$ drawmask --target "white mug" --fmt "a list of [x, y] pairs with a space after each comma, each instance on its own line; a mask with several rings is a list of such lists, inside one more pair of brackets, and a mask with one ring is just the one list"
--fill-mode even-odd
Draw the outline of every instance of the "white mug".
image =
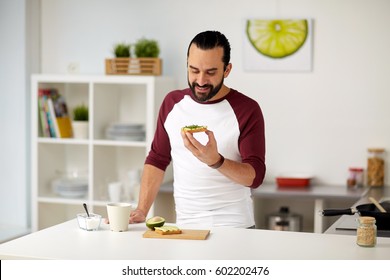
[[110, 228], [111, 231], [120, 232], [127, 231], [128, 229], [130, 215], [131, 209], [131, 204], [127, 203], [108, 203], [107, 206], [107, 212]]
[[119, 202], [121, 197], [122, 187], [122, 182], [112, 182], [108, 184], [108, 190], [109, 198], [111, 202]]

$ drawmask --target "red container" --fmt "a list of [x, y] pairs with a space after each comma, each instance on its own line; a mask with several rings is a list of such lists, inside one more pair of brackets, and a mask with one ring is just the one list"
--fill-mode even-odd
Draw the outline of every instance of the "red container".
[[285, 176], [282, 176], [276, 177], [277, 186], [280, 187], [306, 187], [310, 186], [310, 182], [312, 178], [311, 176], [290, 175], [289, 175]]

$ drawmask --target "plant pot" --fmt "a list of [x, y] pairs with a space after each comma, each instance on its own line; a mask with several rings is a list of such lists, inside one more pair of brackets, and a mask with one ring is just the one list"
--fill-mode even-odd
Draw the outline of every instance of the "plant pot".
[[159, 58], [115, 58], [111, 59], [105, 59], [105, 68], [106, 74], [111, 75], [124, 75], [122, 74], [131, 75], [153, 75], [158, 76], [162, 74], [162, 60]]
[[89, 128], [88, 121], [74, 121], [72, 122], [73, 134], [73, 138], [80, 139], [88, 139], [89, 134], [88, 132]]

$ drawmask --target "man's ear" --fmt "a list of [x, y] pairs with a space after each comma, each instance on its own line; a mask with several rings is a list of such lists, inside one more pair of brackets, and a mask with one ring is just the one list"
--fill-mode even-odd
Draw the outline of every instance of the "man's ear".
[[226, 67], [226, 68], [224, 72], [224, 78], [227, 78], [229, 75], [232, 68], [232, 64], [230, 62]]

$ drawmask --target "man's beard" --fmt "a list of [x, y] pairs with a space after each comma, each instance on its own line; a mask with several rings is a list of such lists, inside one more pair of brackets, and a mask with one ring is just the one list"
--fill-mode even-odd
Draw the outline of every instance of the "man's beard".
[[[216, 87], [212, 86], [214, 85], [208, 84], [201, 86], [195, 82], [194, 81], [191, 85], [189, 81], [188, 80], [188, 84], [192, 92], [194, 99], [200, 102], [206, 102], [213, 98], [219, 91], [221, 89], [224, 82], [224, 81], [223, 77], [221, 81]], [[196, 87], [207, 88], [209, 88], [209, 92], [207, 95], [199, 94], [196, 93]]]

